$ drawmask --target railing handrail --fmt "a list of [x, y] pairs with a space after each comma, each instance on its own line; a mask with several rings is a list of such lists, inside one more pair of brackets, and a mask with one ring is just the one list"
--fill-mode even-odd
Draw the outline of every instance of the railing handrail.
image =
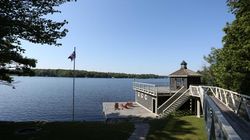
[[[250, 118], [250, 110], [247, 104], [249, 104], [250, 100], [250, 96], [240, 94], [236, 92], [225, 89], [219, 87], [211, 86], [190, 86], [191, 92], [193, 92], [193, 89], [191, 88], [196, 88], [196, 90], [200, 89], [206, 89], [206, 92], [200, 93], [198, 91], [198, 94], [205, 94], [210, 90], [213, 94], [215, 98], [216, 98], [229, 109], [238, 115], [239, 115], [239, 110], [241, 109], [245, 110], [247, 115], [244, 117], [248, 117], [249, 120]], [[201, 100], [205, 100], [203, 99], [203, 95], [200, 95]], [[243, 108], [240, 107], [242, 106]], [[243, 117], [242, 115], [241, 117]]]
[[169, 85], [164, 83], [165, 84], [161, 83], [162, 84], [156, 83], [152, 83], [138, 82], [132, 82], [135, 84], [145, 85], [159, 87], [169, 87]]
[[[206, 103], [206, 108], [204, 109], [207, 113], [208, 109], [208, 108], [213, 110], [213, 115], [212, 115], [205, 113], [205, 121], [209, 117], [212, 119], [213, 119], [212, 117], [216, 117], [219, 123], [218, 122], [219, 126], [220, 130], [221, 130], [226, 138], [227, 139], [238, 139], [236, 140], [242, 139], [239, 136], [232, 127], [229, 123], [221, 113], [217, 106], [215, 104], [210, 98], [208, 95], [205, 95], [204, 101], [205, 99]], [[211, 125], [214, 125], [212, 124], [211, 123], [214, 123], [210, 121], [207, 121], [206, 122], [208, 132], [209, 136], [209, 140], [211, 136], [211, 130], [209, 132], [209, 129], [212, 129], [210, 128], [208, 128], [208, 126], [209, 122], [210, 122]]]
[[175, 95], [173, 95], [166, 101], [160, 106], [157, 108], [159, 110], [167, 103], [173, 98], [178, 95], [178, 93], [185, 87], [183, 86], [175, 93], [173, 94]]
[[144, 91], [148, 93], [149, 94], [156, 96], [157, 92], [155, 91], [158, 89], [156, 89], [154, 84], [151, 84], [139, 82], [133, 82], [133, 88], [135, 89]]
[[133, 82], [133, 88], [136, 90], [142, 90], [140, 91], [145, 92], [152, 95], [157, 96], [158, 96], [158, 92], [162, 90], [161, 89], [166, 87], [167, 89], [168, 87], [168, 92], [170, 92], [170, 87], [166, 85], [157, 85], [148, 83], [140, 82]]
[[220, 87], [213, 86], [209, 86], [201, 85], [201, 87], [210, 88], [218, 89], [226, 91], [238, 96], [240, 96], [246, 98], [250, 100], [250, 96], [238, 93], [237, 92], [226, 89], [224, 89]]
[[166, 109], [163, 110], [163, 114], [164, 112], [165, 111], [169, 108], [176, 102], [190, 90], [191, 89], [188, 89], [185, 91], [175, 100], [168, 106], [167, 105]]
[[[201, 86], [196, 86], [190, 85], [189, 87], [190, 91], [190, 95], [195, 95], [194, 91], [193, 93], [193, 88], [194, 88], [198, 91], [198, 90], [200, 87]], [[198, 94], [200, 93], [196, 93]], [[199, 95], [199, 96], [200, 96], [201, 95]]]
[[157, 85], [148, 83], [140, 82], [133, 82], [133, 84], [137, 84], [142, 85], [152, 86], [155, 87]]

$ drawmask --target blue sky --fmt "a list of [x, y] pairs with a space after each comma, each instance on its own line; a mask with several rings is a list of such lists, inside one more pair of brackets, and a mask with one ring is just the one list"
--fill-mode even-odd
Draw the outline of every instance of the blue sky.
[[69, 31], [65, 38], [58, 41], [64, 44], [60, 47], [45, 45], [34, 44], [24, 41], [22, 45], [26, 50], [25, 56], [38, 59], [37, 68], [48, 68], [55, 69], [59, 68], [68, 69], [72, 69], [72, 62], [67, 58], [72, 52], [75, 45], [77, 49], [76, 69], [83, 70], [108, 72], [143, 73], [150, 73], [163, 75], [167, 75], [179, 68], [182, 60], [187, 62], [189, 68], [195, 71], [199, 70], [205, 63], [203, 56], [209, 54], [211, 47], [222, 48], [222, 38], [224, 34], [222, 30], [226, 23], [233, 20], [234, 16], [228, 12], [228, 8], [225, 0], [139, 0], [79, 0], [76, 2], [67, 3], [57, 8], [63, 13], [50, 16], [53, 20], [61, 21], [65, 19], [70, 23], [65, 26]]

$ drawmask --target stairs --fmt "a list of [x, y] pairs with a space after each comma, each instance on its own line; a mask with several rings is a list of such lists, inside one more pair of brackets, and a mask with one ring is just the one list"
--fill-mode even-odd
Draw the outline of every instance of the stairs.
[[183, 87], [182, 89], [178, 91], [172, 96], [162, 105], [158, 108], [158, 115], [159, 113], [161, 117], [169, 115], [171, 113], [176, 110], [188, 100], [190, 96], [189, 93], [190, 92], [188, 88], [186, 91]]

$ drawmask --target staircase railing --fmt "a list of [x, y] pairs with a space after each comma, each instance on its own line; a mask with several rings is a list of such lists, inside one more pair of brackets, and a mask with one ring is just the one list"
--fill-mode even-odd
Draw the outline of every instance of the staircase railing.
[[204, 94], [208, 92], [206, 91], [210, 90], [206, 88], [205, 89], [201, 86], [196, 86], [190, 85], [189, 90], [190, 88], [190, 96], [197, 97], [198, 97], [200, 98], [202, 109], [204, 105]]
[[173, 100], [174, 102], [178, 97], [182, 95], [182, 94], [185, 90], [184, 86], [182, 87], [180, 88], [182, 89], [180, 89], [166, 101], [160, 106], [158, 107], [157, 112], [158, 114], [162, 113], [164, 109], [168, 107], [172, 102], [173, 104]]
[[[185, 91], [176, 99], [168, 106], [164, 109], [162, 113], [163, 113], [170, 108], [175, 104], [183, 97], [186, 95], [187, 96], [189, 96], [189, 89], [188, 89]], [[175, 110], [179, 108], [177, 107], [179, 107], [185, 102], [187, 101], [185, 100], [184, 100], [179, 104], [177, 105], [179, 106], [176, 106]]]

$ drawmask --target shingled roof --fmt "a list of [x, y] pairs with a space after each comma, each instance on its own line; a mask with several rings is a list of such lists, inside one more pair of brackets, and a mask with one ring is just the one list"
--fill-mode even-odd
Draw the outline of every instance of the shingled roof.
[[201, 77], [201, 75], [187, 68], [187, 64], [184, 60], [181, 64], [181, 68], [178, 70], [170, 74], [169, 77]]

